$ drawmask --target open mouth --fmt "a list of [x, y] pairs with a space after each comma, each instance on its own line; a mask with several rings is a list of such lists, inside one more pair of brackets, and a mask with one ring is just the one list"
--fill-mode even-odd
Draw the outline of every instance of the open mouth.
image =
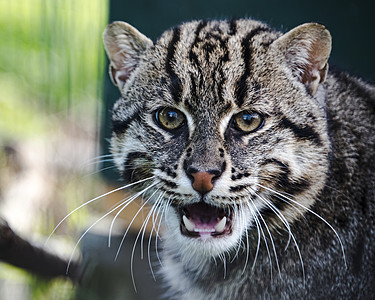
[[203, 238], [212, 237], [220, 237], [232, 234], [232, 214], [229, 210], [209, 205], [203, 202], [198, 203], [182, 207], [179, 210], [180, 215], [181, 219], [181, 233], [186, 236], [195, 238], [199, 237]]

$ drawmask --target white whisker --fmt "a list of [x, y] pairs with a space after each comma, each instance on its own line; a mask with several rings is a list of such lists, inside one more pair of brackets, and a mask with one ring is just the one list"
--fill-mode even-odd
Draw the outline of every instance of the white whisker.
[[[223, 279], [227, 278], [226, 277], [226, 271], [227, 273], [226, 266], [226, 254], [225, 252], [223, 253], [218, 255], [219, 258], [223, 264]], [[216, 261], [215, 262], [216, 264]]]
[[[160, 224], [161, 220], [163, 216], [163, 212], [165, 209], [165, 208], [163, 209], [163, 204], [164, 206], [166, 205], [162, 203], [164, 202], [160, 202], [160, 204], [158, 208], [156, 218], [152, 220], [153, 223], [151, 232], [150, 237], [148, 248], [149, 253], [148, 254], [150, 258], [151, 240], [151, 235], [154, 230], [155, 232], [155, 239], [158, 239], [159, 234], [158, 232], [160, 228]], [[164, 200], [165, 190], [161, 195], [160, 197]], [[155, 245], [157, 245], [157, 243], [155, 240]], [[156, 248], [156, 252], [157, 254], [157, 250]], [[159, 224], [158, 226], [155, 225]], [[159, 222], [158, 220], [159, 217]]]
[[[159, 210], [161, 205], [162, 199], [164, 193], [160, 193], [157, 199], [154, 204], [154, 208], [155, 208], [152, 213], [152, 226], [149, 237], [147, 251], [148, 262], [153, 279], [156, 281], [156, 278], [152, 267], [151, 258], [151, 248], [150, 250], [152, 238], [152, 234], [155, 229], [155, 220], [154, 222], [155, 213], [159, 214]], [[142, 232], [141, 245], [143, 242], [145, 231], [146, 226], [144, 229], [144, 230], [143, 234]]]
[[285, 201], [286, 200], [287, 200], [301, 207], [312, 214], [317, 217], [321, 220], [333, 231], [337, 238], [340, 244], [343, 257], [346, 268], [347, 266], [346, 257], [344, 247], [340, 237], [337, 232], [329, 222], [328, 222], [321, 216], [312, 210], [296, 201], [290, 198], [279, 192], [273, 190], [269, 188], [259, 184], [257, 184], [261, 187], [278, 195], [285, 199], [284, 201], [287, 203], [289, 202]]
[[135, 185], [146, 181], [154, 178], [154, 176], [153, 176], [146, 178], [133, 183], [114, 189], [113, 190], [94, 198], [84, 203], [73, 210], [64, 217], [55, 227], [51, 233], [48, 237], [45, 243], [46, 244], [47, 244], [51, 237], [55, 232], [60, 225], [71, 215], [78, 210], [87, 205], [93, 202], [109, 195], [118, 191], [123, 190], [130, 187]]
[[[261, 227], [259, 227], [263, 237], [265, 244], [269, 259], [270, 259], [270, 263], [271, 277], [271, 281], [272, 279], [272, 273], [273, 275], [272, 268], [273, 270], [272, 265], [273, 265], [272, 262], [271, 253], [269, 249], [268, 244], [263, 228], [258, 219], [259, 225]], [[264, 220], [258, 209], [256, 207], [252, 200], [250, 200], [250, 201], [254, 208], [257, 214], [261, 219], [263, 223], [266, 227], [268, 229], [267, 225], [266, 225]], [[248, 204], [249, 206], [249, 203]]]
[[155, 244], [155, 250], [156, 256], [160, 265], [162, 266], [163, 265], [159, 255], [158, 248], [158, 241], [159, 237], [161, 240], [161, 236], [159, 234], [160, 229], [161, 225], [161, 223], [164, 216], [165, 218], [166, 211], [169, 207], [171, 202], [172, 201], [170, 197], [169, 198], [166, 204], [160, 217], [158, 227], [156, 231]]
[[89, 177], [101, 172], [111, 169], [115, 169], [117, 167], [115, 166], [110, 166], [108, 167], [103, 168], [99, 169], [98, 169], [85, 175], [85, 177]]
[[[87, 160], [88, 161], [84, 162], [84, 165], [90, 165], [99, 163], [107, 161], [113, 161], [115, 160], [116, 156], [115, 156], [111, 154], [109, 154], [105, 155], [97, 156]], [[118, 158], [120, 155], [117, 155]]]
[[[156, 227], [156, 221], [160, 214], [162, 206], [162, 202], [160, 200], [160, 205], [157, 206], [157, 209], [155, 209], [152, 218], [152, 227], [149, 238], [148, 245], [148, 249], [147, 253], [148, 255], [148, 262], [154, 281], [156, 281], [156, 279], [155, 275], [153, 271], [151, 260], [151, 248], [152, 234], [154, 230], [155, 232], [155, 238], [157, 238]], [[157, 203], [158, 201], [158, 199], [163, 199], [165, 192], [161, 193], [156, 201]], [[155, 212], [157, 216], [155, 221]]]
[[[246, 227], [246, 222], [241, 214], [238, 213], [238, 209], [235, 205], [234, 208], [233, 215], [235, 215], [239, 217], [240, 219], [240, 223], [242, 223], [244, 228]], [[235, 254], [231, 260], [230, 263], [231, 263], [237, 258], [242, 245], [242, 241], [240, 238], [237, 243], [237, 249]]]
[[[141, 206], [137, 212], [133, 217], [133, 218], [127, 227], [127, 228], [122, 238], [115, 256], [115, 258], [114, 260], [116, 261], [120, 252], [122, 246], [124, 242], [125, 238], [127, 234], [130, 229], [131, 226], [135, 220], [139, 213], [142, 209], [145, 205], [146, 207], [147, 202], [144, 202]], [[144, 193], [145, 191], [159, 183], [157, 181], [150, 186], [143, 190]], [[123, 211], [124, 207], [116, 214], [116, 216]]]
[[225, 254], [224, 253], [223, 262], [224, 274], [223, 278], [226, 279], [226, 275], [227, 271], [226, 262]]
[[80, 242], [91, 229], [102, 220], [109, 215], [114, 211], [118, 209], [122, 204], [121, 202], [119, 205], [110, 210], [105, 214], [88, 227], [80, 237], [76, 243], [73, 249], [69, 260], [67, 265], [66, 274], [68, 274], [69, 268], [74, 255], [75, 251], [78, 246]]
[[246, 251], [246, 257], [244, 265], [242, 272], [243, 275], [245, 271], [248, 264], [249, 256], [249, 250], [250, 252], [249, 247], [250, 247], [249, 242], [248, 230], [246, 228], [245, 236], [246, 234], [246, 245], [245, 243]]
[[107, 162], [113, 162], [116, 160], [113, 158], [109, 158], [111, 159], [102, 159], [90, 162], [85, 165], [94, 165]]
[[[156, 208], [159, 203], [158, 203], [160, 200], [160, 193], [159, 195], [152, 206], [145, 219], [143, 217], [144, 221], [140, 229], [141, 232], [143, 227], [143, 229], [140, 246], [141, 255], [141, 259], [143, 259], [143, 242], [145, 233], [147, 226], [148, 223]], [[153, 194], [145, 201], [148, 202], [149, 202], [156, 193], [157, 191], [158, 193], [158, 189], [153, 192]]]
[[[297, 242], [291, 230], [290, 226], [288, 222], [279, 209], [277, 209], [275, 205], [273, 203], [266, 199], [262, 197], [256, 193], [257, 197], [263, 201], [275, 214], [281, 221], [284, 225], [287, 228], [289, 237], [288, 240], [287, 244], [284, 251], [287, 249], [291, 239], [292, 239], [295, 245], [296, 249], [298, 253], [301, 264], [304, 281], [305, 284], [305, 274], [304, 265], [301, 252]], [[281, 276], [281, 273], [278, 274]]]
[[[243, 275], [244, 273], [246, 268], [248, 264], [249, 256], [249, 251], [250, 251], [249, 247], [250, 247], [249, 243], [248, 228], [246, 226], [246, 222], [244, 221], [245, 230], [246, 240], [246, 245], [245, 243], [246, 251], [246, 257], [244, 266], [242, 272]], [[244, 210], [242, 203], [241, 206], [242, 210]]]
[[[130, 267], [131, 271], [131, 276], [134, 289], [137, 291], [136, 286], [134, 274], [134, 255], [137, 243], [140, 236], [142, 232], [146, 231], [147, 224], [150, 218], [152, 213], [156, 206], [156, 202], [151, 208], [151, 209], [148, 213], [138, 233], [134, 242], [131, 255]], [[141, 259], [143, 259], [143, 235], [142, 233], [141, 248]], [[148, 203], [155, 194], [154, 192], [144, 203], [144, 204]], [[141, 209], [142, 211], [143, 206], [139, 209], [137, 215]], [[160, 201], [160, 194], [159, 197], [156, 201]]]
[[[254, 216], [257, 229], [257, 233], [258, 237], [256, 253], [254, 259], [252, 267], [252, 269], [253, 271], [257, 260], [260, 248], [261, 236], [261, 231], [260, 233], [261, 227], [257, 214], [254, 215]], [[253, 202], [252, 205], [254, 205]]]
[[114, 223], [120, 213], [132, 202], [137, 198], [143, 194], [148, 190], [156, 185], [158, 183], [153, 183], [153, 184], [145, 188], [139, 192], [133, 195], [125, 201], [127, 202], [125, 203], [123, 203], [123, 207], [117, 212], [112, 221], [110, 225], [109, 235], [108, 242], [108, 247], [112, 246], [111, 245], [111, 239]]
[[272, 202], [265, 198], [261, 196], [257, 193], [254, 190], [254, 194], [264, 203], [270, 208], [281, 221], [287, 229], [288, 231], [288, 239], [287, 244], [284, 251], [287, 249], [290, 243], [291, 237], [293, 235], [291, 231], [289, 223], [280, 211]]

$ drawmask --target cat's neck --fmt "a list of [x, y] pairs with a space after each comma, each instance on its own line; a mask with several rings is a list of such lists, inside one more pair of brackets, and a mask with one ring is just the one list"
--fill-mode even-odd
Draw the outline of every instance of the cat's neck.
[[325, 84], [326, 90], [326, 107], [328, 127], [328, 132], [331, 143], [331, 150], [333, 157], [338, 157], [342, 160], [348, 158], [345, 163], [348, 170], [345, 170], [347, 175], [352, 175], [350, 169], [357, 168], [374, 168], [374, 162], [371, 158], [374, 156], [373, 151], [367, 151], [375, 148], [375, 139], [371, 135], [373, 128], [375, 105], [375, 88], [362, 81], [343, 72], [334, 71], [330, 73]]

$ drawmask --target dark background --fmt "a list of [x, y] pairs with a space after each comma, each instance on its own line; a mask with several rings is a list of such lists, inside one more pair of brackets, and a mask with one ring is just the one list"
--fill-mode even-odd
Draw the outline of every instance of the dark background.
[[220, 19], [227, 18], [239, 18], [248, 17], [263, 21], [278, 29], [285, 31], [289, 30], [296, 26], [306, 22], [318, 22], [324, 24], [330, 31], [333, 37], [333, 49], [331, 57], [331, 61], [371, 79], [375, 79], [375, 62], [372, 58], [375, 52], [374, 33], [375, 26], [373, 1], [363, 1], [343, 0], [339, 1], [325, 0], [306, 1], [296, 0], [256, 0], [234, 0], [230, 1], [218, 0], [214, 1], [194, 0], [184, 1], [180, 0], [168, 1], [164, 0], [160, 1], [140, 0], [129, 3], [129, 1], [113, 0], [110, 5], [110, 21], [119, 20], [128, 22], [151, 39], [155, 39], [165, 30], [184, 21], [188, 21], [193, 19], [210, 18]]

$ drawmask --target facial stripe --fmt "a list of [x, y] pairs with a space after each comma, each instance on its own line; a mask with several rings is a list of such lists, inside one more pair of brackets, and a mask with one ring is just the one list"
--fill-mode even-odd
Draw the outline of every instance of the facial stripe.
[[172, 39], [169, 43], [167, 52], [166, 63], [165, 69], [168, 74], [170, 78], [170, 91], [175, 102], [175, 103], [179, 103], [181, 99], [182, 91], [182, 84], [180, 79], [175, 72], [173, 68], [174, 54], [175, 56], [176, 46], [177, 44], [180, 40], [181, 34], [180, 27], [176, 27], [173, 31]]
[[237, 95], [236, 100], [236, 104], [240, 107], [242, 106], [248, 93], [248, 89], [247, 80], [251, 73], [252, 55], [252, 51], [251, 44], [254, 37], [259, 34], [270, 30], [264, 27], [258, 27], [249, 33], [243, 38], [242, 43], [242, 58], [244, 62], [244, 71], [240, 79], [236, 85], [236, 93]]
[[126, 132], [130, 125], [130, 124], [136, 120], [140, 121], [140, 114], [139, 110], [137, 110], [131, 114], [126, 120], [115, 120], [117, 119], [112, 120], [112, 131], [117, 134], [122, 134]]
[[273, 219], [278, 214], [277, 211], [280, 215], [290, 204], [288, 202], [281, 200], [278, 198], [272, 197], [271, 199], [267, 199], [268, 202], [272, 202], [267, 204], [267, 202], [261, 198], [260, 197], [260, 201], [264, 204], [260, 210], [260, 214], [266, 219]]
[[318, 146], [320, 146], [323, 144], [319, 135], [313, 128], [308, 125], [305, 125], [301, 126], [296, 124], [284, 116], [280, 122], [280, 127], [284, 128], [285, 129], [290, 129], [298, 139], [305, 140], [309, 140], [313, 142]]
[[[202, 86], [205, 82], [209, 82], [213, 86], [212, 90], [214, 93], [213, 98], [218, 100], [221, 104], [225, 102], [223, 91], [227, 81], [226, 75], [223, 69], [225, 64], [229, 61], [229, 57], [228, 42], [229, 36], [224, 34], [220, 27], [215, 27], [213, 30], [205, 32], [205, 37], [201, 38], [201, 33], [209, 23], [205, 21], [201, 21], [196, 28], [194, 33], [195, 37], [190, 47], [189, 54], [189, 58], [191, 62], [196, 68], [198, 75], [191, 72], [190, 75], [190, 92], [191, 96], [190, 99], [185, 99], [185, 106], [192, 108], [191, 107], [191, 103], [197, 102], [198, 89], [201, 92], [206, 90], [206, 88]], [[203, 64], [207, 63], [210, 64], [212, 56], [215, 58], [211, 61], [215, 64], [211, 66], [214, 70], [210, 75], [203, 75], [202, 68], [202, 58], [206, 58]], [[231, 23], [228, 23], [231, 35], [236, 33], [236, 21], [232, 21]], [[207, 76], [211, 76], [209, 81]], [[217, 56], [221, 53], [220, 57]]]
[[207, 25], [207, 21], [201, 21], [198, 25], [196, 29], [194, 34], [195, 36], [194, 42], [191, 45], [191, 47], [189, 53], [189, 57], [190, 61], [194, 63], [197, 66], [199, 66], [199, 63], [197, 55], [195, 54], [193, 50], [196, 45], [200, 40], [199, 35], [203, 28]]
[[153, 136], [159, 141], [165, 141], [163, 142], [170, 140], [170, 133], [169, 133], [164, 130], [157, 130], [158, 126], [154, 124], [150, 124], [145, 121], [141, 119], [140, 122], [142, 122], [142, 126], [146, 131], [147, 133], [152, 135]]
[[193, 50], [194, 48], [200, 40], [199, 35], [203, 28], [207, 25], [207, 21], [202, 21], [198, 23], [198, 24], [194, 34], [195, 38], [193, 42], [190, 47], [189, 54], [189, 60], [197, 67], [198, 71], [198, 76], [191, 74], [190, 78], [191, 84], [190, 92], [192, 96], [191, 99], [187, 99], [185, 103], [188, 107], [192, 105], [188, 102], [193, 102], [198, 100], [197, 97], [197, 85], [197, 81], [199, 81], [199, 78], [203, 78], [202, 71], [201, 72], [199, 61], [197, 56]]
[[164, 184], [170, 188], [177, 188], [177, 184], [174, 182], [167, 180], [163, 178], [160, 178], [160, 179], [163, 183]]
[[223, 69], [224, 64], [229, 61], [228, 44], [228, 39], [224, 40], [226, 41], [221, 41], [221, 44], [224, 50], [224, 56], [221, 58], [219, 67], [218, 71], [221, 79], [218, 83], [218, 88], [217, 90], [218, 96], [220, 103], [224, 103], [225, 101], [224, 97], [223, 96], [223, 90], [225, 85], [227, 81]]
[[234, 36], [237, 32], [237, 21], [234, 19], [232, 19], [229, 23], [229, 35]]
[[190, 84], [191, 82], [190, 90], [190, 94], [191, 96], [186, 98], [184, 102], [184, 105], [187, 107], [189, 111], [193, 111], [193, 108], [192, 103], [196, 102], [198, 98], [197, 96], [197, 92], [196, 79], [194, 74], [192, 73], [190, 73]]
[[261, 165], [264, 166], [270, 164], [277, 165], [281, 172], [273, 176], [275, 181], [273, 182], [278, 189], [286, 193], [296, 195], [301, 193], [306, 190], [310, 187], [310, 183], [303, 178], [297, 179], [291, 179], [291, 173], [290, 168], [288, 164], [277, 159], [271, 158], [273, 159], [268, 159]]
[[162, 170], [161, 171], [166, 173], [169, 177], [175, 178], [177, 177], [177, 173], [172, 170], [171, 168], [162, 166], [158, 168], [160, 169], [158, 170]]
[[149, 173], [151, 171], [149, 166], [145, 166], [146, 163], [152, 161], [148, 154], [143, 152], [129, 152], [124, 160], [124, 169], [122, 175], [122, 176], [126, 182], [132, 182], [138, 180], [143, 178], [138, 178], [138, 175], [142, 175], [142, 174], [146, 169]]
[[230, 192], [238, 192], [248, 189], [248, 186], [246, 185], [239, 185], [235, 186], [231, 186], [229, 189]]

